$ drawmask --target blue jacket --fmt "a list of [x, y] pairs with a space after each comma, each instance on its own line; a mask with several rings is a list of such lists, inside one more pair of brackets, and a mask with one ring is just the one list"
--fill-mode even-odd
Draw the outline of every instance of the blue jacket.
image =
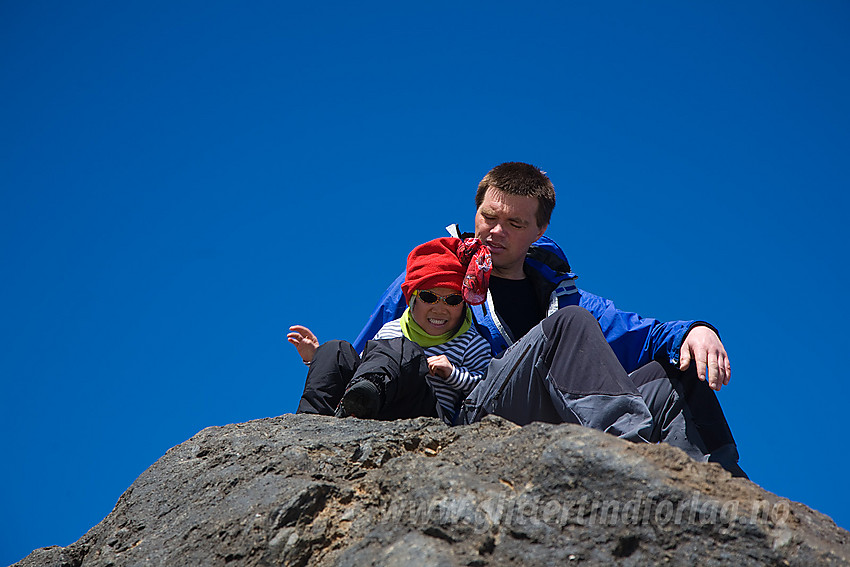
[[[525, 264], [526, 275], [531, 279], [544, 306], [547, 316], [568, 305], [579, 305], [593, 314], [600, 324], [603, 333], [625, 370], [631, 372], [654, 360], [678, 364], [681, 345], [687, 332], [696, 325], [712, 326], [703, 321], [679, 321], [663, 322], [617, 309], [612, 301], [577, 288], [575, 284], [576, 275], [572, 273], [565, 254], [553, 240], [543, 235], [529, 250]], [[384, 293], [364, 328], [354, 342], [355, 349], [361, 353], [366, 342], [374, 336], [384, 323], [399, 318], [406, 305], [401, 289], [405, 274], [401, 273]], [[494, 357], [499, 357], [514, 341], [509, 330], [498, 317], [493, 306], [492, 298], [488, 292], [487, 302], [472, 308], [477, 330], [490, 343]], [[448, 229], [455, 236], [461, 236], [456, 224]]]

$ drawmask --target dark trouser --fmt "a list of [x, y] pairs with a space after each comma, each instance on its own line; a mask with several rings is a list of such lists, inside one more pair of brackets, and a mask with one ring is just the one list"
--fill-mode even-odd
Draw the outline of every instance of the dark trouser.
[[424, 377], [428, 374], [427, 359], [421, 347], [405, 338], [399, 338], [368, 341], [361, 359], [349, 342], [335, 340], [326, 342], [318, 348], [310, 365], [303, 394], [296, 413], [333, 415], [348, 385], [356, 382], [368, 374], [382, 376], [383, 405], [376, 418], [383, 420], [388, 420], [428, 416], [438, 416], [438, 404], [432, 388]]
[[673, 365], [652, 362], [631, 373], [630, 377], [636, 385], [653, 416], [653, 426], [649, 439], [652, 443], [662, 441], [680, 448], [697, 461], [717, 462], [735, 476], [747, 476], [737, 463], [738, 457], [737, 446], [716, 395], [706, 382], [699, 379], [695, 363], [683, 372]]
[[[605, 339], [595, 318], [582, 307], [566, 307], [545, 319], [505, 352], [501, 358], [492, 360], [485, 378], [466, 399], [458, 417], [458, 423], [473, 423], [488, 414], [495, 414], [522, 425], [535, 421], [576, 423], [638, 442], [669, 442], [681, 448], [698, 461], [716, 460], [733, 473], [737, 473], [737, 455], [731, 433], [713, 391], [693, 373], [669, 373], [659, 363], [652, 363], [627, 375]], [[724, 458], [712, 458], [715, 452], [724, 454]]]

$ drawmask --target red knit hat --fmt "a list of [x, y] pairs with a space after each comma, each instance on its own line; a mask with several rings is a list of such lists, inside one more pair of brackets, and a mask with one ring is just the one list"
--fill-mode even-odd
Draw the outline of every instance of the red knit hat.
[[402, 291], [408, 303], [415, 290], [442, 287], [460, 291], [468, 303], [475, 305], [482, 303], [486, 298], [487, 286], [492, 265], [489, 249], [478, 240], [473, 238], [462, 240], [458, 238], [443, 237], [421, 244], [412, 250], [408, 257], [405, 281], [402, 285]]

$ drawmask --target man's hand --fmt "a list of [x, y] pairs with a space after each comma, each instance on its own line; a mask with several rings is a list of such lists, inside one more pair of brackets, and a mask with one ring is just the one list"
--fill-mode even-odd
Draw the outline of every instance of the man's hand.
[[430, 374], [445, 379], [449, 378], [454, 368], [445, 355], [439, 355], [435, 356], [430, 356], [427, 360]]
[[706, 326], [698, 326], [691, 329], [686, 336], [680, 351], [680, 370], [684, 371], [690, 366], [691, 362], [695, 361], [698, 375], [701, 381], [707, 380], [710, 387], [714, 390], [719, 391], [723, 385], [728, 385], [731, 375], [731, 369], [729, 359], [725, 349], [718, 336], [712, 329]]
[[294, 345], [302, 359], [307, 365], [312, 361], [313, 357], [320, 343], [314, 333], [304, 326], [296, 325], [290, 327], [290, 332], [287, 336], [287, 340]]

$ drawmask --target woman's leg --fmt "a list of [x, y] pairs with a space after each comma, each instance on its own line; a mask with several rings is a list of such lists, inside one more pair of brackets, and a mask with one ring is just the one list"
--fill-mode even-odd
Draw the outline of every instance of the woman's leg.
[[310, 365], [307, 376], [303, 393], [296, 413], [302, 413], [328, 415], [334, 415], [335, 410], [355, 372], [360, 363], [360, 358], [349, 342], [337, 340], [332, 340], [323, 344], [318, 348]]

